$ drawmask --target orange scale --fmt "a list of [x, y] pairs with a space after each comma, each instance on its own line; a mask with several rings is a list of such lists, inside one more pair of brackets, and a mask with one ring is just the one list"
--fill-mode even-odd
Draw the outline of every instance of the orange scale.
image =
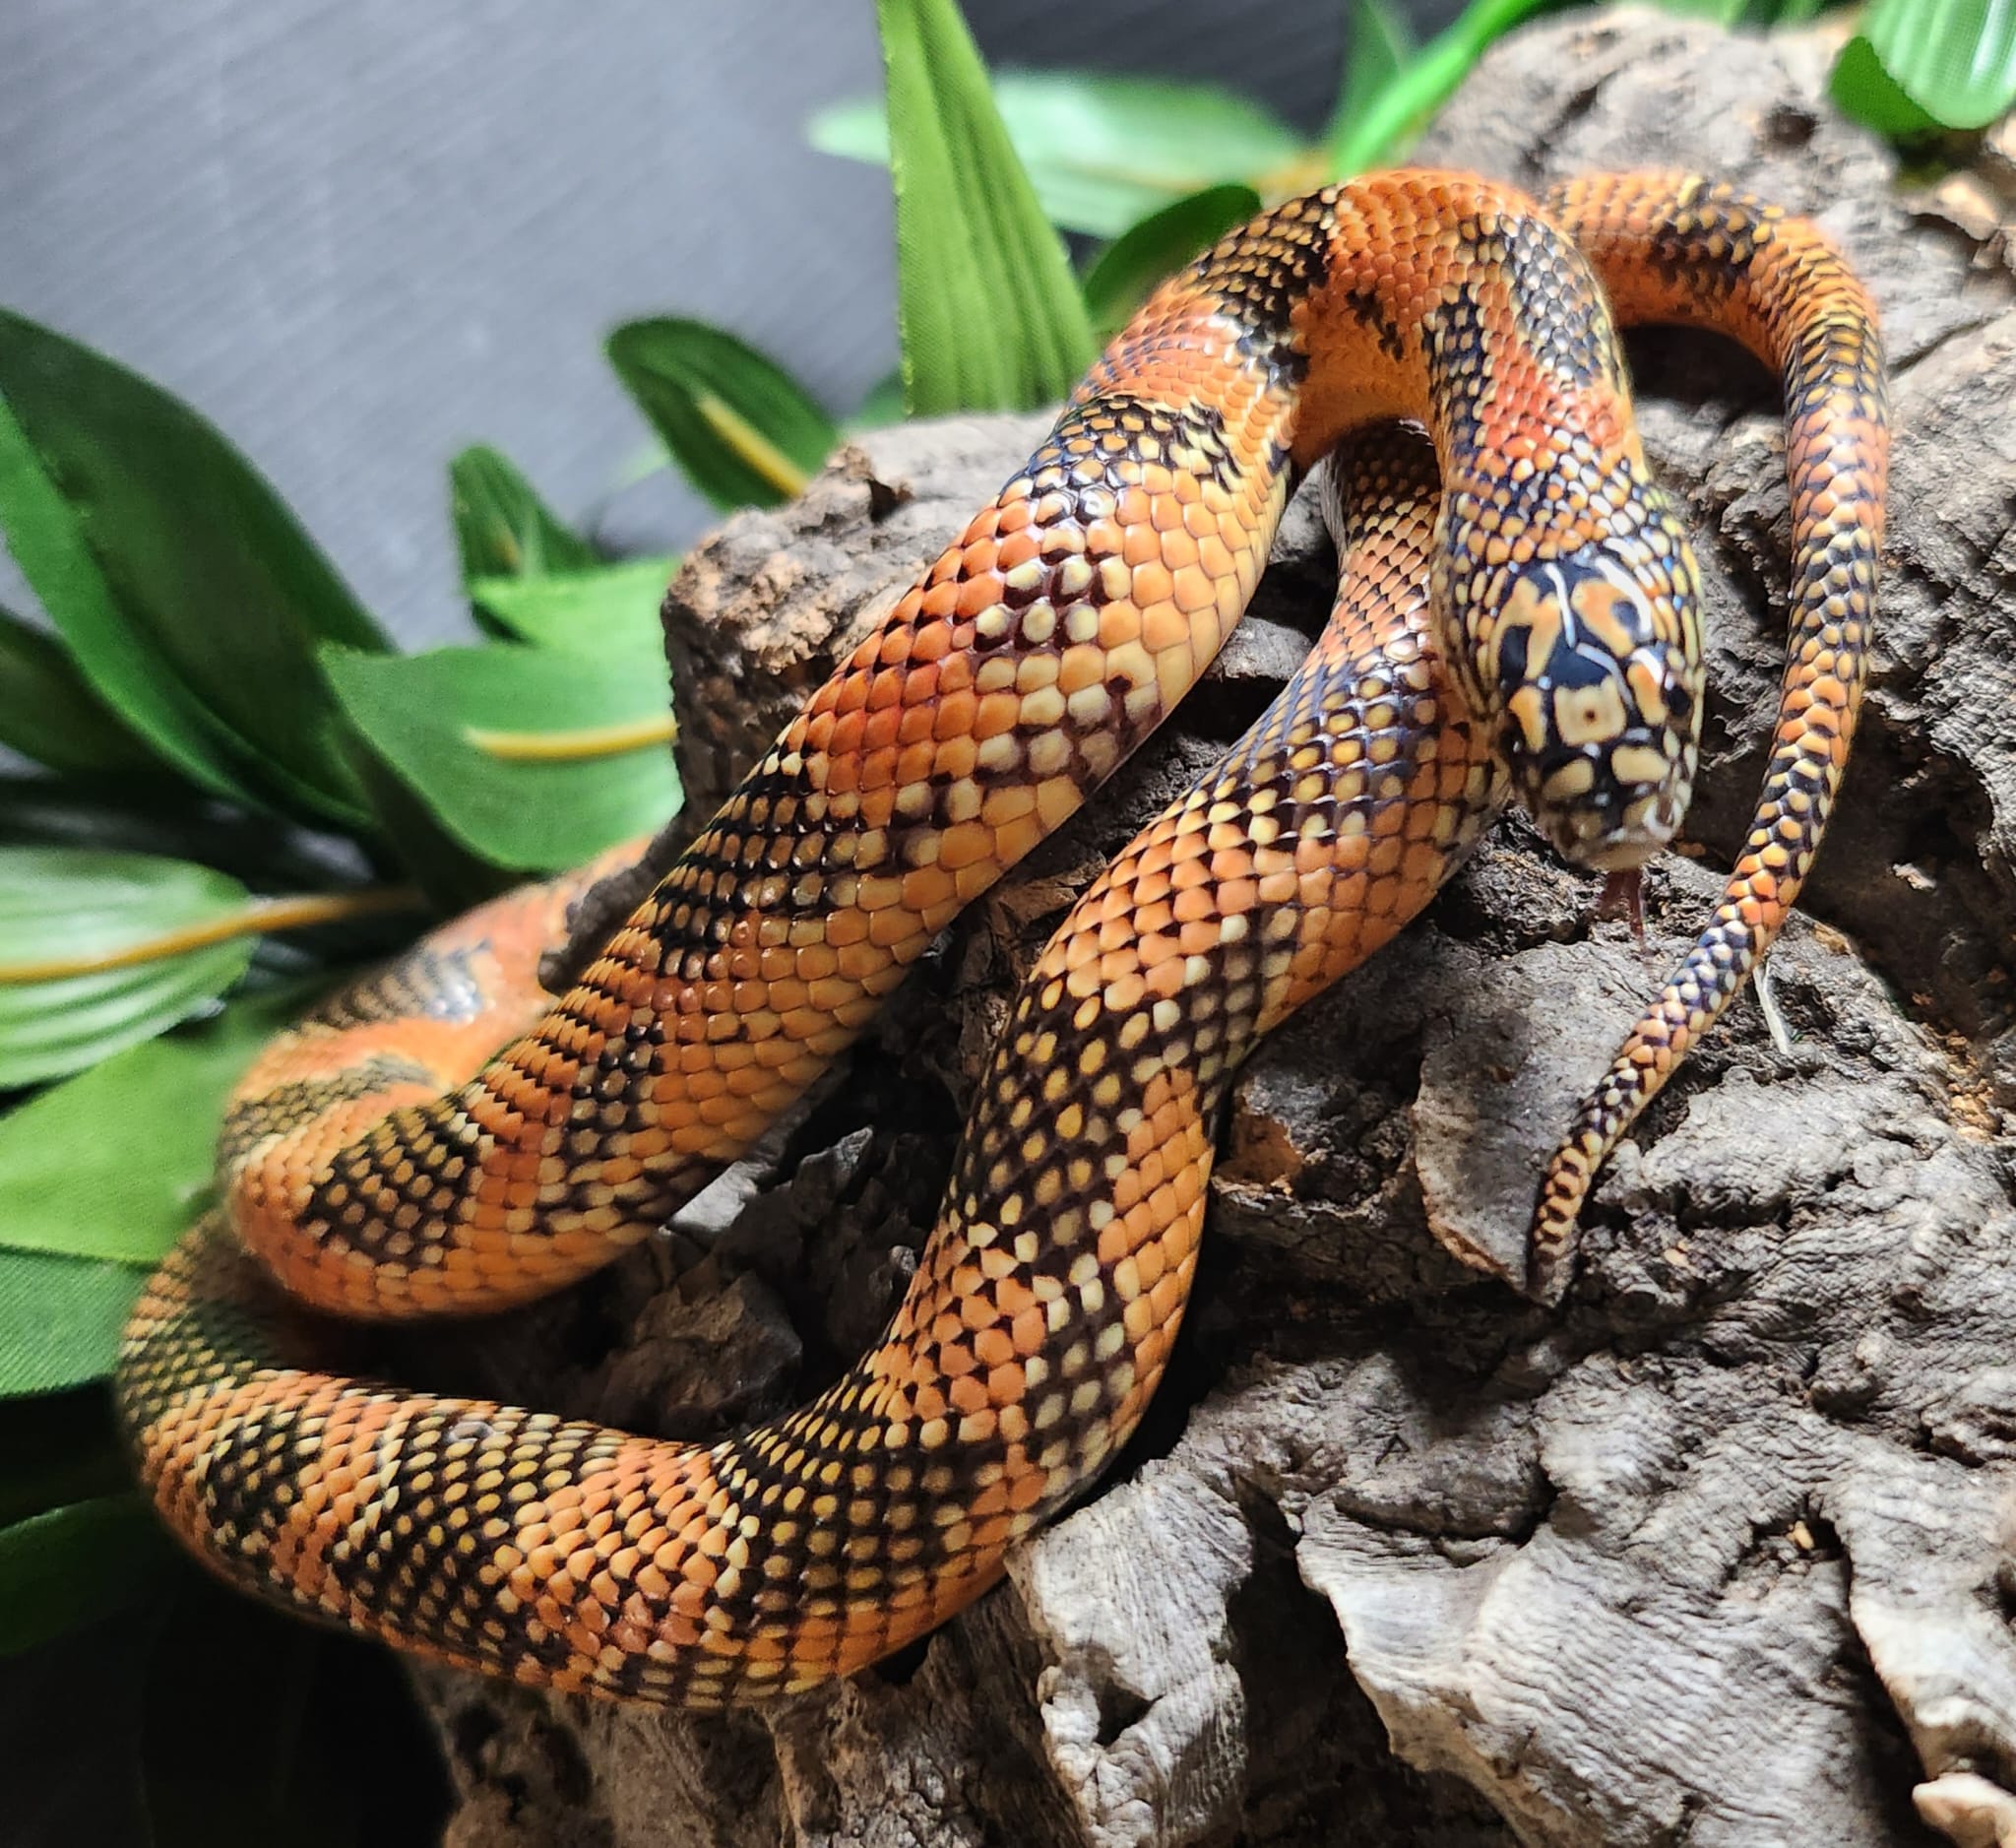
[[1004, 867], [1025, 858], [1041, 840], [1044, 831], [1037, 816], [1029, 815], [1002, 824], [995, 829], [995, 857]]
[[1040, 546], [1040, 533], [1026, 527], [1003, 537], [1000, 544], [996, 568], [1003, 576], [1021, 565], [1039, 558]]
[[[967, 739], [975, 732], [979, 702], [972, 691], [961, 689], [943, 691], [933, 711], [933, 734], [938, 740]], [[940, 767], [944, 767], [941, 752]], [[941, 678], [951, 678], [949, 673]]]
[[1004, 588], [998, 577], [990, 575], [966, 582], [960, 588], [954, 613], [964, 620], [975, 621], [1002, 605]]
[[972, 729], [974, 737], [983, 740], [1015, 731], [1020, 724], [1022, 705], [1020, 695], [1005, 689], [981, 696]]
[[1119, 552], [1121, 559], [1137, 576], [1152, 567], [1165, 571], [1160, 536], [1152, 521], [1144, 520], [1126, 527]]
[[[955, 578], [949, 576], [935, 580], [923, 592], [918, 605], [919, 613], [927, 622], [942, 623], [955, 617], [959, 611], [963, 588]], [[956, 571], [956, 560], [952, 568]]]

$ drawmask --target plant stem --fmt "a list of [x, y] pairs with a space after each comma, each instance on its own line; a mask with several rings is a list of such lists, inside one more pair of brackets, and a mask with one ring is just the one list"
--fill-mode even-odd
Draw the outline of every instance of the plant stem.
[[468, 727], [463, 733], [468, 742], [500, 761], [548, 763], [585, 761], [671, 743], [677, 736], [676, 719], [668, 712], [646, 719], [570, 731], [548, 732], [510, 732]]
[[181, 954], [238, 937], [336, 923], [388, 913], [425, 910], [425, 900], [415, 888], [388, 885], [333, 894], [314, 894], [256, 900], [239, 910], [179, 927], [115, 948], [70, 956], [0, 964], [0, 987], [56, 981], [107, 972]]

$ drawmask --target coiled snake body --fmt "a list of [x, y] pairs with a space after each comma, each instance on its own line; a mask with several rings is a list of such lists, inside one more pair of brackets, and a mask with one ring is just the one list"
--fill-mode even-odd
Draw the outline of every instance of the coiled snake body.
[[[1596, 176], [1537, 203], [1470, 175], [1401, 171], [1353, 181], [1270, 211], [1163, 287], [1093, 369], [1037, 454], [834, 675], [562, 999], [536, 990], [535, 961], [593, 869], [485, 906], [326, 1003], [258, 1061], [230, 1105], [220, 1157], [224, 1202], [162, 1262], [128, 1326], [117, 1389], [143, 1478], [169, 1524], [207, 1562], [266, 1596], [468, 1668], [566, 1689], [711, 1708], [846, 1675], [936, 1625], [998, 1577], [1006, 1551], [1083, 1488], [1135, 1427], [1166, 1364], [1197, 1258], [1218, 1105], [1254, 1041], [1406, 924], [1453, 869], [1509, 788], [1578, 864], [1628, 871], [1672, 837], [1693, 776], [1702, 685], [1697, 586], [1684, 536], [1645, 468], [1611, 322], [1684, 321], [1735, 335], [1784, 379], [1795, 519], [1791, 642], [1779, 731], [1753, 831], [1713, 922], [1627, 1042], [1551, 1164], [1535, 1224], [1536, 1289], [1556, 1288], [1591, 1174], [1773, 939], [1810, 863], [1842, 770], [1860, 693], [1880, 537], [1886, 448], [1880, 351], [1868, 297], [1812, 227], [1698, 178]], [[944, 924], [1059, 822], [1174, 707], [1241, 614], [1293, 481], [1335, 450], [1326, 489], [1344, 576], [1327, 631], [1267, 715], [1083, 895], [1026, 982], [986, 1076], [914, 1282], [879, 1344], [811, 1406], [712, 1447], [656, 1440], [497, 1404], [420, 1395], [320, 1370], [321, 1331], [277, 1290], [349, 1317], [490, 1308], [546, 1293], [648, 1236], [830, 1064]]]

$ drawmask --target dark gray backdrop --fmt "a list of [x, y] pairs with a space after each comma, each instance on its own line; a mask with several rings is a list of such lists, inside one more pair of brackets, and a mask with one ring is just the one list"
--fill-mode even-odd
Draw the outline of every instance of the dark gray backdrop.
[[[833, 406], [847, 410], [895, 361], [892, 257], [886, 175], [807, 151], [800, 124], [819, 103], [876, 90], [880, 77], [871, 0], [608, 0], [564, 8], [522, 0], [0, 0], [0, 300], [102, 348], [193, 400], [265, 469], [379, 614], [411, 642], [459, 634], [442, 468], [457, 448], [479, 438], [504, 446], [571, 517], [598, 502], [647, 436], [598, 355], [607, 327], [637, 314], [677, 310], [718, 321], [774, 352]], [[995, 64], [1078, 65], [1209, 78], [1244, 89], [1312, 131], [1330, 108], [1344, 47], [1348, 0], [965, 0], [978, 38]], [[620, 521], [683, 542], [707, 518], [681, 487], [662, 480], [625, 498]], [[1412, 12], [1439, 20], [1455, 0], [1414, 0]]]

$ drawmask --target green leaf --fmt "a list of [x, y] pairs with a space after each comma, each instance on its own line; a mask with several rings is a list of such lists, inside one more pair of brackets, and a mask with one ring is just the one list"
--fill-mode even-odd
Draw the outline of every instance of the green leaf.
[[1989, 125], [2016, 104], [2016, 9], [2003, 0], [1871, 0], [1861, 22], [1861, 37], [1904, 96], [1940, 125], [1969, 131]]
[[99, 1497], [47, 1511], [0, 1529], [0, 1656], [14, 1655], [138, 1603], [154, 1589], [174, 1560], [170, 1544], [158, 1519], [139, 1493]]
[[1407, 18], [1387, 0], [1354, 0], [1348, 63], [1324, 141], [1334, 159], [1346, 150], [1354, 126], [1400, 74], [1414, 54], [1416, 44]]
[[1233, 182], [1208, 188], [1151, 215], [1108, 245], [1087, 273], [1082, 289], [1096, 333], [1105, 337], [1118, 330], [1158, 284], [1209, 247], [1227, 231], [1252, 218], [1261, 208], [1260, 196], [1247, 184]]
[[211, 1019], [178, 1028], [32, 1098], [0, 1120], [0, 1247], [147, 1266], [158, 1260], [199, 1214], [212, 1188], [218, 1129], [224, 1098], [260, 1048], [299, 1012], [320, 980], [234, 1000]]
[[[1273, 198], [1296, 189], [1296, 173], [1304, 151], [1292, 128], [1245, 97], [1214, 85], [1083, 72], [1002, 72], [993, 80], [992, 99], [1047, 220], [1062, 228], [1109, 239], [1160, 208], [1219, 181], [1243, 180]], [[815, 115], [807, 124], [807, 139], [821, 152], [886, 165], [889, 161], [888, 115], [879, 102], [864, 100], [839, 104]]]
[[215, 428], [184, 404], [116, 363], [25, 318], [0, 310], [0, 521], [9, 548], [95, 692], [166, 760], [209, 792], [350, 827], [363, 819], [361, 800], [331, 733], [331, 698], [314, 663], [317, 642], [330, 638], [358, 649], [385, 649], [383, 635], [269, 485]]
[[1532, 16], [1562, 4], [1564, 0], [1473, 0], [1463, 13], [1414, 56], [1330, 145], [1330, 169], [1333, 177], [1347, 177], [1396, 158], [1402, 148], [1452, 93], [1494, 40]]
[[954, 0], [877, 0], [888, 94], [897, 233], [899, 316], [907, 405], [912, 415], [1041, 406], [1064, 396], [1092, 358], [1096, 343], [1063, 246], [1045, 220], [995, 108], [983, 65]]
[[[240, 883], [206, 866], [159, 857], [80, 849], [20, 847], [0, 849], [0, 965], [32, 964], [53, 959], [111, 954], [170, 931], [212, 921], [243, 909], [249, 896]], [[227, 988], [246, 970], [256, 939], [242, 936], [124, 967], [51, 980], [0, 985], [0, 1089], [36, 1083], [77, 1070], [164, 1031]]]
[[515, 465], [495, 448], [476, 446], [464, 450], [450, 464], [451, 507], [466, 585], [486, 578], [531, 577], [595, 569], [600, 561], [593, 547], [553, 513]]
[[145, 1279], [140, 1271], [124, 1264], [0, 1250], [0, 1398], [55, 1392], [90, 1382], [109, 1374], [116, 1358], [119, 1335]]
[[56, 771], [85, 774], [137, 769], [153, 759], [89, 686], [66, 644], [0, 607], [0, 742]]
[[470, 580], [470, 597], [503, 635], [531, 644], [567, 650], [594, 658], [644, 659], [656, 670], [662, 663], [663, 644], [659, 611], [678, 559], [661, 556], [550, 576], [488, 577]]
[[499, 647], [452, 648], [396, 660], [329, 651], [325, 667], [349, 721], [384, 764], [424, 803], [455, 842], [493, 865], [519, 870], [547, 870], [571, 865], [631, 835], [655, 829], [676, 808], [679, 790], [669, 751], [662, 746], [572, 762], [503, 762], [471, 736], [472, 731], [516, 733], [566, 732], [650, 719], [663, 714], [665, 694], [662, 672], [642, 673], [633, 658], [596, 659], [561, 650]]
[[1918, 140], [1940, 132], [1940, 123], [1910, 97], [1885, 69], [1865, 36], [1858, 35], [1850, 39], [1837, 58], [1829, 82], [1830, 95], [1846, 114], [1888, 138], [1901, 141]]
[[693, 320], [666, 318], [636, 322], [617, 328], [606, 341], [607, 355], [624, 385], [696, 488], [721, 509], [778, 504], [798, 494], [839, 438], [833, 421], [809, 394], [773, 360], [724, 331]]

